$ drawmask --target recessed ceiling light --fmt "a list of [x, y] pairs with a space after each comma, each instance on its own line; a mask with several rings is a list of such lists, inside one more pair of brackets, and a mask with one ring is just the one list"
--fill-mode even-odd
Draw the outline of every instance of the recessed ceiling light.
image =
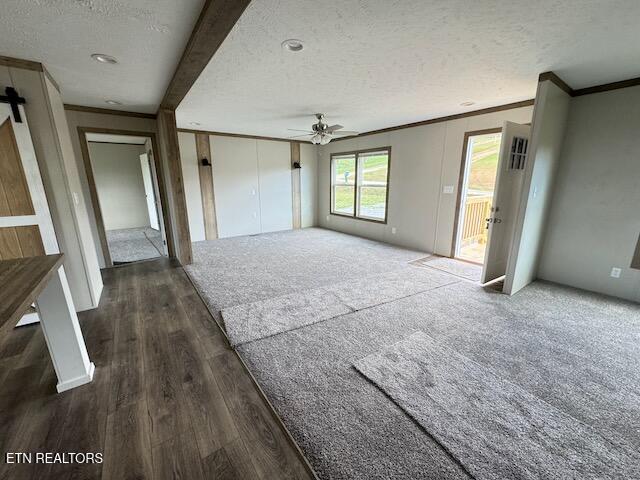
[[291, 52], [298, 52], [302, 50], [303, 50], [304, 46], [301, 40], [293, 39], [288, 39], [284, 41], [283, 41], [281, 45], [283, 49], [284, 49]]
[[195, 126], [201, 126], [201, 123], [197, 122], [190, 122], [190, 125]]
[[109, 55], [97, 53], [91, 55], [91, 58], [100, 63], [110, 64], [114, 64], [118, 63], [117, 59], [116, 58]]
[[110, 105], [122, 105], [122, 103], [118, 101], [109, 99], [110, 100], [105, 100], [105, 104], [106, 103]]
[[471, 101], [466, 101], [468, 102], [464, 102], [459, 105], [461, 106], [465, 106], [463, 107], [471, 106], [475, 104], [475, 102]]

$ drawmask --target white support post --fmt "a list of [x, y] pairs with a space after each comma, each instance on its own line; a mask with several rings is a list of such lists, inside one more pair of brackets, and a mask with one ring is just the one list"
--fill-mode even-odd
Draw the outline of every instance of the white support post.
[[50, 280], [36, 301], [36, 307], [40, 316], [43, 331], [58, 380], [57, 391], [62, 392], [93, 381], [92, 380], [95, 368], [94, 364], [90, 362], [69, 289], [63, 267], [60, 267]]

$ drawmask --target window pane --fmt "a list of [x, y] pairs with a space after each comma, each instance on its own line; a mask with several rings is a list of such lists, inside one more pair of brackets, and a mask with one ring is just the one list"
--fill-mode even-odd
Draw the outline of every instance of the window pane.
[[356, 170], [355, 159], [355, 155], [333, 157], [332, 176], [333, 198], [332, 212], [350, 215], [354, 215], [355, 182]]
[[360, 164], [359, 216], [380, 220], [385, 220], [387, 188], [388, 166], [388, 152], [370, 152], [372, 153], [361, 154], [359, 158]]
[[350, 215], [354, 215], [354, 186], [336, 186], [334, 192], [334, 213], [338, 213]]

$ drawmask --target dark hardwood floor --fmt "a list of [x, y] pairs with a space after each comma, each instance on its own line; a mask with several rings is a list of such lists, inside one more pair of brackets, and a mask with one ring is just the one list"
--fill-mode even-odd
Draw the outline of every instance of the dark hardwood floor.
[[[228, 346], [226, 340], [182, 269], [170, 260], [162, 259], [103, 270], [105, 287], [99, 308], [79, 315], [89, 354], [96, 367], [93, 383], [61, 394], [54, 393], [56, 380], [40, 326], [27, 326], [11, 331], [0, 345], [0, 450], [2, 454], [0, 478], [5, 479], [183, 479], [309, 479], [313, 477], [237, 356]], [[6, 452], [101, 452], [104, 458], [103, 464], [6, 464]]]

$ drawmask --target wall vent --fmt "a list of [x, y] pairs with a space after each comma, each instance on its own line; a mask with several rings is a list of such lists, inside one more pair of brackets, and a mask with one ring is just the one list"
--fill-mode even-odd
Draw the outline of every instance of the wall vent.
[[528, 146], [528, 139], [521, 137], [513, 137], [510, 154], [509, 168], [513, 170], [524, 170], [526, 161]]

